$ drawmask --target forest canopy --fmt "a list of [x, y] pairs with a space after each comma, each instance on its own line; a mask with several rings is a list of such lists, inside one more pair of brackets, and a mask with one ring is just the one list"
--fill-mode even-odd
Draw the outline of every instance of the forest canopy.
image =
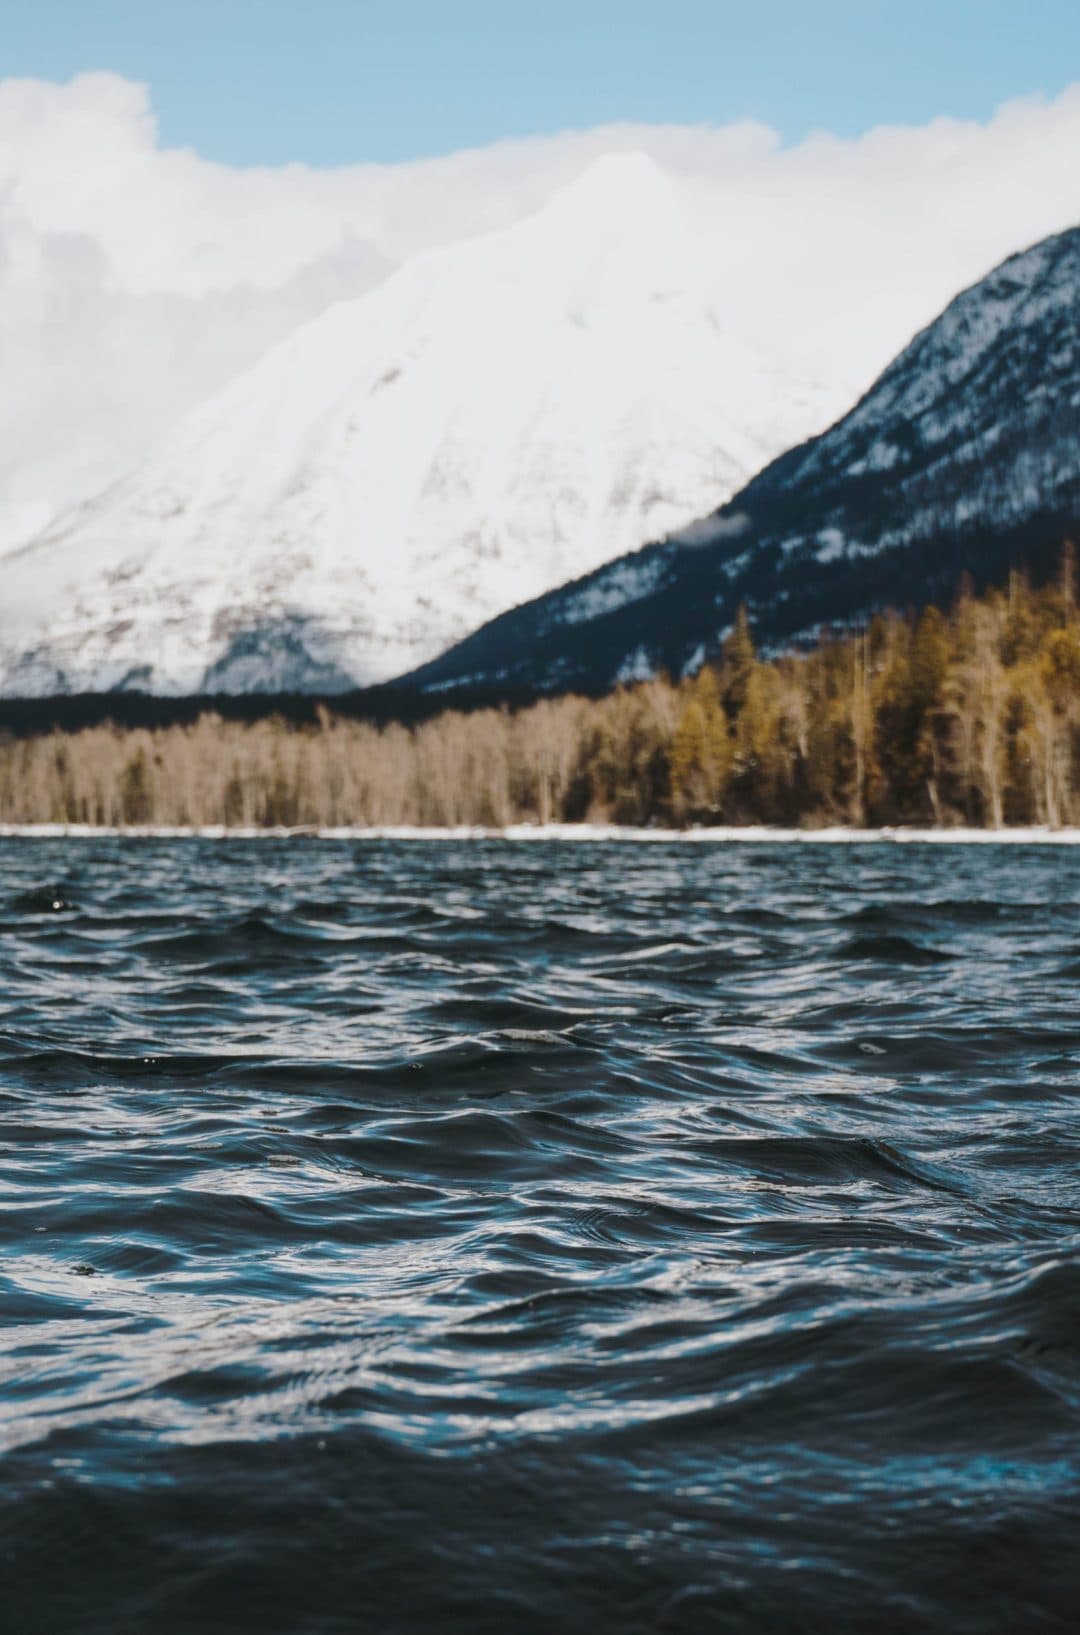
[[812, 650], [763, 660], [755, 650], [750, 620], [742, 610], [717, 659], [678, 682], [663, 678], [621, 688], [597, 701], [574, 696], [543, 700], [521, 710], [446, 711], [415, 726], [368, 724], [320, 710], [313, 726], [274, 718], [244, 724], [207, 713], [192, 724], [151, 729], [102, 726], [0, 741], [0, 823], [272, 827], [505, 825], [513, 822], [602, 821], [620, 824], [947, 825], [1067, 824], [1080, 822], [1080, 620], [1077, 615], [1074, 552], [1066, 546], [1057, 580], [1036, 591], [1018, 570], [1004, 587], [977, 598], [962, 588], [951, 610], [876, 616], [865, 630], [827, 635]]

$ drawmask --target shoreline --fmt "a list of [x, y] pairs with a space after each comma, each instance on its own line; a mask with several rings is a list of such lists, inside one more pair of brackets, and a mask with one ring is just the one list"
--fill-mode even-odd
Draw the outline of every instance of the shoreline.
[[100, 825], [43, 823], [39, 824], [0, 824], [0, 839], [55, 839], [234, 840], [411, 841], [466, 841], [699, 844], [787, 844], [1080, 845], [1080, 827], [1029, 826], [997, 829], [888, 827], [864, 829], [838, 825], [812, 829], [791, 829], [767, 826], [726, 826], [680, 829], [591, 824], [514, 824], [502, 828], [478, 826], [430, 827], [400, 825], [275, 828], [258, 827], [133, 825], [117, 827]]

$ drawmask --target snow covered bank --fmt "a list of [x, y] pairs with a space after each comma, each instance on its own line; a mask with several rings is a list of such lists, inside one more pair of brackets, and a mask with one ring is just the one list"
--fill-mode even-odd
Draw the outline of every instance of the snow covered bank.
[[683, 830], [588, 824], [511, 825], [504, 828], [388, 826], [358, 827], [249, 828], [217, 826], [149, 826], [111, 827], [76, 824], [0, 824], [0, 838], [95, 838], [228, 840], [311, 839], [338, 841], [386, 840], [427, 842], [470, 841], [720, 844], [725, 843], [899, 845], [921, 844], [950, 845], [1080, 845], [1080, 828], [1017, 827], [994, 830], [958, 827], [858, 829], [840, 826], [811, 829], [789, 829], [760, 826], [697, 828]]

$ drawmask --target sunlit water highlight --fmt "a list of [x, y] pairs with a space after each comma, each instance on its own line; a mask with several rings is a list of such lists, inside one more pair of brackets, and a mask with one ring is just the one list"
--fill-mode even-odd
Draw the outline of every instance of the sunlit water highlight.
[[654, 844], [59, 838], [0, 841], [0, 1580], [5, 1628], [21, 1632], [462, 1630], [1037, 1631], [1075, 1627], [1080, 1401], [1079, 855], [1073, 848]]

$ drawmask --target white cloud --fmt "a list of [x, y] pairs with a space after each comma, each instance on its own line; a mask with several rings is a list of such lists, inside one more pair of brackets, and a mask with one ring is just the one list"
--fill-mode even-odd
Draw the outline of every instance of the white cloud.
[[642, 150], [689, 183], [709, 232], [710, 272], [731, 330], [758, 348], [855, 393], [950, 296], [1011, 251], [1080, 219], [1080, 86], [1056, 98], [1007, 104], [986, 125], [942, 119], [920, 128], [881, 128], [851, 142], [822, 134], [786, 150], [766, 127], [746, 123], [718, 129], [624, 126], [536, 139], [400, 166], [231, 170], [188, 151], [161, 149], [145, 89], [110, 74], [89, 74], [62, 85], [26, 80], [0, 81], [0, 544], [15, 544], [52, 512], [118, 475], [182, 413], [294, 327], [336, 299], [359, 293], [412, 252], [509, 223], [532, 211], [603, 152]]

